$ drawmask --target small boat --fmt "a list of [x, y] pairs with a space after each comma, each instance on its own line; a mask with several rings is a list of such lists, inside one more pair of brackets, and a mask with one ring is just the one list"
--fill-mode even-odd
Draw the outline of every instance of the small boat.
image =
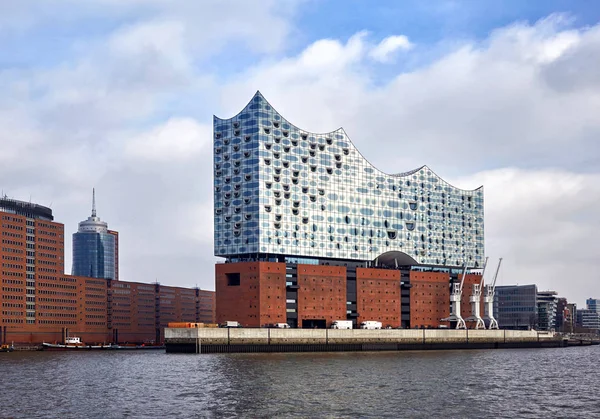
[[14, 351], [14, 347], [13, 345], [3, 344], [1, 345], [0, 346], [0, 352], [12, 352]]
[[79, 337], [72, 336], [65, 339], [65, 343], [63, 344], [42, 343], [42, 349], [50, 351], [61, 351], [106, 350], [125, 350], [156, 349], [165, 349], [165, 346], [161, 345], [148, 345], [144, 344], [140, 345], [132, 344], [126, 344], [122, 345], [116, 344], [102, 344], [90, 345], [82, 343]]
[[67, 337], [64, 344], [54, 344], [43, 342], [42, 347], [43, 350], [59, 351], [72, 350], [86, 350], [111, 349], [111, 345], [87, 345], [81, 342], [81, 338], [73, 336], [71, 337]]

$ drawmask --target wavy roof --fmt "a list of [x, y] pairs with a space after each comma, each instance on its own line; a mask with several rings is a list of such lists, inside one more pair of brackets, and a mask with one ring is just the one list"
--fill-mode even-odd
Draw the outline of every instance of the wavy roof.
[[404, 177], [409, 176], [424, 170], [428, 170], [442, 182], [456, 189], [464, 191], [476, 191], [482, 189], [483, 185], [471, 190], [457, 187], [451, 184], [441, 177], [426, 165], [404, 172], [392, 174], [384, 172], [371, 163], [361, 152], [352, 141], [342, 126], [332, 131], [321, 133], [314, 132], [303, 129], [292, 123], [281, 115], [269, 102], [258, 89], [255, 94], [245, 107], [242, 110], [232, 117], [228, 118], [220, 118], [213, 114], [214, 119], [222, 121], [227, 121], [235, 118], [244, 113], [254, 111], [251, 107], [252, 103], [258, 98], [259, 98], [269, 105], [274, 112], [281, 117], [281, 119], [296, 129], [305, 133], [320, 136], [326, 136], [334, 133], [343, 132], [346, 138], [363, 159], [374, 169], [384, 175], [395, 177]]

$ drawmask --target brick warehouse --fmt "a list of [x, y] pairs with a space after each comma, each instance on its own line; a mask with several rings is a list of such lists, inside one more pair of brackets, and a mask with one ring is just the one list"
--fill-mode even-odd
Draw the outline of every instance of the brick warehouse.
[[[287, 323], [292, 327], [329, 327], [334, 320], [353, 319], [357, 325], [364, 321], [380, 321], [384, 326], [397, 327], [416, 327], [433, 328], [450, 325], [442, 320], [449, 315], [450, 284], [460, 279], [460, 273], [439, 272], [421, 267], [409, 269], [361, 268], [348, 269], [344, 266], [292, 264], [256, 261], [252, 262], [224, 263], [216, 264], [216, 320], [220, 323], [229, 320], [240, 321], [245, 327], [260, 327], [268, 324]], [[462, 314], [465, 319], [470, 315], [469, 298], [472, 284], [481, 281], [481, 275], [467, 274], [462, 295]]]
[[0, 255], [2, 262], [2, 285], [0, 289], [0, 342], [33, 343], [62, 341], [65, 335], [78, 336], [85, 342], [160, 342], [163, 338], [162, 331], [168, 322], [181, 321], [213, 323], [215, 315], [214, 292], [201, 290], [142, 283], [64, 275], [64, 225], [53, 221], [52, 210], [35, 204], [2, 198], [0, 202], [0, 236], [2, 240]]
[[464, 266], [469, 270], [462, 292], [462, 316], [468, 317], [471, 310], [469, 299], [472, 285], [481, 281], [480, 273], [484, 260], [483, 187], [466, 191], [450, 185], [426, 166], [394, 175], [384, 174], [365, 159], [341, 128], [330, 133], [316, 134], [298, 128], [283, 118], [258, 92], [238, 115], [228, 119], [214, 118], [214, 254], [226, 260], [216, 264], [217, 321], [234, 320], [253, 327], [286, 322], [292, 327], [329, 327], [333, 321], [351, 319], [357, 325], [364, 321], [379, 321], [389, 327], [427, 327], [454, 326], [443, 322], [450, 314], [450, 286], [460, 279]]

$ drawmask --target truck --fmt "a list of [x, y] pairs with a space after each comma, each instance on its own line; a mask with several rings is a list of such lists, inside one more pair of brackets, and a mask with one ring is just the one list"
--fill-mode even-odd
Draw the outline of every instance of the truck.
[[332, 330], [333, 329], [352, 329], [353, 327], [353, 322], [350, 320], [335, 320], [331, 325]]
[[222, 328], [237, 328], [242, 327], [240, 323], [236, 321], [225, 321], [219, 326]]
[[382, 327], [382, 323], [378, 321], [362, 321], [360, 325], [360, 329], [368, 329], [372, 330], [377, 329], [381, 329]]

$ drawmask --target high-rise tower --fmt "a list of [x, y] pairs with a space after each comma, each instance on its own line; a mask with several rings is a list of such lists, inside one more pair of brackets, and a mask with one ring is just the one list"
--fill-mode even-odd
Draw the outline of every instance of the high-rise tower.
[[96, 278], [113, 279], [118, 279], [117, 275], [118, 269], [118, 260], [117, 251], [118, 233], [115, 231], [108, 230], [108, 225], [97, 216], [95, 201], [95, 190], [93, 190], [92, 212], [90, 217], [86, 220], [79, 223], [78, 232], [73, 234], [73, 263], [72, 274], [76, 276], [84, 276]]

